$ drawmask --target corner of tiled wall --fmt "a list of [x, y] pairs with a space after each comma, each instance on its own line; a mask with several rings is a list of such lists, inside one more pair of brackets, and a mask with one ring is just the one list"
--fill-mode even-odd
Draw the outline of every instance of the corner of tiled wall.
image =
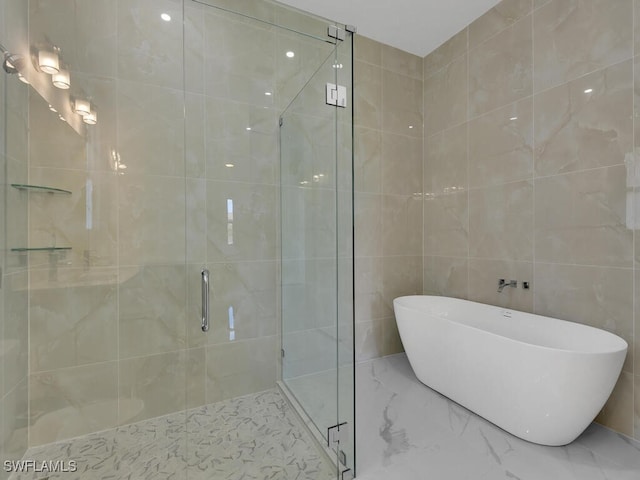
[[402, 351], [393, 313], [392, 300], [399, 295], [417, 294], [422, 291], [422, 71], [422, 58], [358, 35], [354, 44], [355, 76], [355, 284], [355, 316], [356, 360], [361, 361]]
[[[638, 213], [635, 197], [640, 194], [633, 172], [637, 170], [638, 121], [638, 70], [640, 47], [640, 4], [639, 0], [567, 2], [563, 0], [504, 0], [425, 58], [424, 88], [425, 112], [424, 145], [424, 293], [460, 297], [584, 323], [617, 333], [629, 343], [629, 354], [615, 391], [597, 420], [615, 430], [640, 440], [640, 313], [636, 298], [640, 297]], [[496, 291], [498, 277], [531, 282], [532, 289]]]

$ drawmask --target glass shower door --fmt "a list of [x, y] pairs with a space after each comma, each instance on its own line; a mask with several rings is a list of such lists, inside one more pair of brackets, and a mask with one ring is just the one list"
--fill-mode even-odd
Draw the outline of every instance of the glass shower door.
[[353, 410], [352, 279], [351, 120], [351, 34], [344, 43], [340, 42], [318, 70], [283, 113], [280, 122], [281, 175], [282, 314], [283, 382], [309, 418], [321, 441], [334, 451], [343, 468], [354, 465]]

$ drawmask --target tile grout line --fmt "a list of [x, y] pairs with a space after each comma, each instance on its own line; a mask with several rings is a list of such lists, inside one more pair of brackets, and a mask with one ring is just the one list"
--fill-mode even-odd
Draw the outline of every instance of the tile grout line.
[[532, 96], [531, 102], [532, 116], [531, 120], [532, 136], [531, 142], [532, 144], [531, 170], [532, 198], [532, 216], [531, 220], [532, 250], [532, 268], [529, 291], [532, 296], [531, 303], [531, 311], [535, 314], [537, 310], [536, 305], [536, 297], [535, 293], [536, 283], [535, 279], [536, 275], [536, 232], [535, 228], [536, 222], [536, 211], [535, 207], [536, 199], [536, 177], [535, 173], [536, 155], [536, 150], [535, 99], [536, 95], [535, 90], [535, 40], [534, 17], [535, 13], [533, 4], [534, 0], [531, 0], [532, 4], [531, 19], [531, 44], [532, 62], [531, 67], [532, 77]]

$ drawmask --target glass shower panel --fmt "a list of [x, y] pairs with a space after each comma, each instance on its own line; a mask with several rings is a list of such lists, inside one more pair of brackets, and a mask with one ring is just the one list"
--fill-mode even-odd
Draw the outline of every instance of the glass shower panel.
[[[352, 269], [351, 110], [350, 103], [351, 81], [351, 35], [346, 42], [335, 49], [283, 113], [280, 130], [281, 152], [281, 200], [283, 381], [312, 421], [317, 433], [337, 451], [339, 460], [347, 466], [353, 463], [353, 436], [343, 435], [340, 445], [334, 445], [328, 437], [331, 427], [347, 422], [348, 426], [341, 425], [342, 432], [353, 430], [353, 396], [346, 393], [348, 387], [353, 385], [352, 302]], [[327, 105], [332, 89], [341, 105], [345, 97], [345, 107]]]
[[[259, 471], [294, 479], [303, 467], [317, 480], [335, 478], [335, 471], [309, 438], [301, 450], [304, 434], [276, 385], [281, 378], [281, 248], [280, 225], [281, 171], [278, 139], [280, 115], [302, 89], [324, 93], [326, 77], [337, 81], [335, 43], [324, 35], [328, 23], [271, 2], [242, 2], [242, 15], [191, 0], [94, 0], [79, 2], [0, 0], [0, 44], [21, 56], [17, 75], [1, 72], [2, 150], [2, 281], [0, 285], [2, 385], [0, 425], [2, 459], [17, 459], [25, 453], [36, 460], [70, 461], [104, 478], [232, 478]], [[318, 132], [299, 133], [327, 136], [310, 142], [321, 152], [315, 183], [328, 182], [312, 192], [310, 210], [310, 235], [319, 235], [318, 250], [310, 247], [306, 269], [320, 292], [308, 302], [332, 312], [329, 322], [318, 314], [317, 328], [334, 338], [332, 357], [322, 367], [332, 369], [332, 425], [340, 418], [337, 405], [338, 271], [336, 188], [341, 181], [336, 170], [338, 117], [333, 112]], [[210, 330], [201, 331], [201, 271], [210, 271]], [[313, 117], [315, 106], [304, 92], [293, 103], [297, 115]], [[45, 60], [57, 57], [59, 77], [46, 72]], [[239, 2], [211, 1], [232, 8]], [[256, 445], [254, 450], [243, 449], [247, 441]], [[273, 446], [281, 449], [272, 460]], [[267, 467], [254, 462], [269, 459]]]

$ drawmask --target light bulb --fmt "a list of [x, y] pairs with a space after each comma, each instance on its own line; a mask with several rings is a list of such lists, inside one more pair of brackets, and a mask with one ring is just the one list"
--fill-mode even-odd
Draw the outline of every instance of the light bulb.
[[288, 51], [287, 50], [286, 55], [289, 58], [293, 58], [295, 55], [296, 54], [292, 51]]
[[93, 125], [97, 124], [97, 113], [93, 107], [89, 113], [83, 116], [83, 122], [89, 125]]
[[48, 74], [52, 75], [59, 72], [59, 57], [57, 52], [53, 51], [44, 50], [40, 50], [38, 54], [38, 64], [41, 71]]
[[70, 75], [69, 71], [61, 67], [60, 70], [52, 75], [52, 81], [53, 85], [60, 89], [64, 89], [65, 90], [70, 88]]
[[84, 117], [84, 116], [88, 115], [91, 111], [91, 109], [90, 102], [87, 100], [79, 98], [74, 99], [74, 109], [75, 113], [76, 113]]

